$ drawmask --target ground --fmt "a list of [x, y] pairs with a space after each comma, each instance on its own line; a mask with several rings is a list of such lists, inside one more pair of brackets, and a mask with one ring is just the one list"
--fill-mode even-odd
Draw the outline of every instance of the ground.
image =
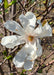
[[[50, 25], [52, 27], [52, 30], [53, 30], [52, 34], [53, 33], [52, 37], [46, 37], [46, 38], [43, 38], [41, 39], [41, 45], [42, 45], [43, 52], [41, 57], [39, 57], [35, 60], [35, 63], [33, 69], [29, 71], [27, 71], [22, 68], [19, 69], [19, 68], [17, 68], [13, 64], [12, 60], [14, 56], [16, 55], [17, 52], [18, 52], [18, 50], [22, 47], [22, 45], [20, 45], [16, 52], [14, 52], [13, 54], [11, 54], [13, 56], [12, 59], [7, 60], [0, 66], [0, 75], [30, 75], [31, 74], [31, 72], [33, 73], [35, 69], [37, 68], [37, 67], [45, 58], [47, 58], [46, 60], [44, 61], [44, 64], [42, 64], [42, 68], [41, 65], [40, 65], [41, 69], [36, 72], [36, 73], [34, 73], [33, 75], [54, 75], [54, 63], [47, 66], [47, 67], [44, 67], [47, 64], [54, 60], [54, 53], [52, 53], [54, 51], [54, 24], [52, 24], [54, 22], [54, 19], [53, 22], [50, 23]], [[4, 61], [6, 55], [5, 53], [6, 53], [5, 50], [7, 49], [1, 45], [1, 39], [2, 39], [2, 37], [4, 37], [5, 34], [5, 30], [2, 24], [0, 24], [0, 63]], [[33, 11], [36, 14], [35, 12], [38, 11], [38, 14], [40, 14], [40, 12], [41, 12], [45, 10], [45, 8], [40, 8], [38, 7], [37, 4]], [[53, 17], [54, 16], [54, 11], [52, 9], [51, 12], [48, 14], [48, 16]], [[7, 35], [13, 34], [7, 30], [6, 30]], [[8, 19], [9, 16], [8, 16], [8, 14], [6, 14], [6, 20]], [[13, 50], [12, 49], [8, 49], [8, 53]], [[0, 18], [0, 23], [2, 23], [2, 19]], [[17, 18], [18, 18], [18, 16], [20, 15], [20, 13], [17, 15]], [[50, 19], [48, 19], [48, 22]], [[52, 53], [52, 55], [50, 55]], [[40, 16], [39, 19], [40, 19]], [[35, 10], [37, 10], [35, 11]], [[36, 7], [37, 7], [37, 8]], [[42, 16], [41, 16], [42, 17]], [[50, 56], [49, 56], [50, 55]], [[47, 57], [48, 57], [48, 58]]]

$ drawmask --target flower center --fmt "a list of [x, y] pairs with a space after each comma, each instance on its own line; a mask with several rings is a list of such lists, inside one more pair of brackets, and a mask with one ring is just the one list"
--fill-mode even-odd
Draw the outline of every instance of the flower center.
[[34, 36], [29, 35], [28, 37], [28, 41], [31, 41], [29, 42], [33, 41], [34, 37]]

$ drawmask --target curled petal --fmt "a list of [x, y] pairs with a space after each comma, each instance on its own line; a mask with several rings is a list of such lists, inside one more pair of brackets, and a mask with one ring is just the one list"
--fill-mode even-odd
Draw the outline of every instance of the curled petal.
[[50, 36], [52, 36], [52, 29], [48, 23], [47, 23], [42, 27], [40, 24], [34, 31], [38, 38]]
[[46, 36], [52, 36], [52, 29], [48, 23], [46, 23], [43, 27], [42, 34], [41, 32], [42, 36], [40, 37], [46, 37], [44, 36], [48, 37]]
[[23, 43], [25, 42], [23, 40], [22, 42], [22, 37], [20, 36], [21, 37], [13, 35], [11, 36], [7, 36], [3, 38], [2, 37], [1, 43], [2, 45], [7, 47], [8, 48], [14, 48], [14, 47]]
[[18, 22], [8, 20], [8, 21], [4, 23], [4, 26], [9, 30], [16, 33], [21, 35], [24, 34], [23, 29], [19, 24], [20, 23], [16, 23]]
[[34, 62], [35, 61], [31, 61], [27, 60], [24, 64], [24, 69], [29, 70], [31, 70], [33, 68]]

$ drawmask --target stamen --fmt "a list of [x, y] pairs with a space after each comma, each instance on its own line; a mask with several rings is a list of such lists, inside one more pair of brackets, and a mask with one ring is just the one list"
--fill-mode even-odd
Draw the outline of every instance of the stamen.
[[30, 36], [32, 35], [28, 36], [28, 40], [31, 42], [32, 40], [33, 42], [34, 36]]
[[18, 31], [18, 29], [15, 30]]

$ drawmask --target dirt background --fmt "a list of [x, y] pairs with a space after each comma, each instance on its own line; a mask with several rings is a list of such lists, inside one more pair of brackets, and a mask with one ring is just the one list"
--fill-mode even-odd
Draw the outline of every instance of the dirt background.
[[[13, 65], [12, 60], [15, 55], [19, 50], [22, 47], [22, 45], [19, 46], [19, 48], [13, 54], [11, 54], [13, 56], [11, 59], [7, 60], [0, 66], [0, 75], [30, 75], [31, 72], [34, 72], [35, 69], [37, 68], [37, 66], [41, 63], [41, 61], [43, 61], [45, 58], [47, 58], [46, 60], [44, 61], [44, 64], [42, 64], [42, 67], [44, 67], [44, 68], [41, 69], [36, 72], [36, 73], [34, 73], [33, 75], [54, 75], [54, 63], [52, 64], [47, 66], [47, 67], [44, 67], [45, 64], [49, 63], [54, 60], [54, 53], [51, 56], [50, 54], [54, 51], [54, 20], [51, 21], [50, 25], [52, 27], [52, 30], [53, 32], [52, 33], [53, 34], [52, 37], [46, 37], [46, 38], [43, 38], [41, 39], [41, 44], [43, 49], [43, 53], [41, 57], [39, 57], [35, 60], [35, 63], [33, 69], [29, 71], [24, 70], [23, 68], [20, 68], [21, 69], [17, 68]], [[2, 23], [2, 18], [0, 17], [0, 23], [2, 23], [2, 24], [0, 24], [0, 63], [3, 62], [5, 58], [5, 54], [4, 51], [6, 51], [6, 48], [1, 45], [1, 39], [2, 39], [2, 37], [4, 37], [5, 36], [5, 29], [4, 30], [3, 23]], [[41, 6], [41, 8], [36, 8], [36, 7], [33, 10], [34, 13], [37, 15], [35, 12], [37, 12], [35, 11], [37, 9], [39, 15], [39, 13], [41, 13], [42, 11], [44, 11], [45, 7]], [[50, 11], [50, 13], [47, 15], [48, 16], [50, 15], [50, 17], [54, 17], [54, 9]], [[6, 30], [7, 35], [12, 35], [12, 33], [7, 30]], [[6, 13], [6, 20], [8, 19], [9, 16], [9, 13]], [[8, 53], [13, 50], [12, 49], [8, 49]], [[17, 15], [16, 20], [17, 20], [18, 16], [20, 15], [20, 13]], [[43, 16], [39, 17], [39, 19]], [[48, 19], [48, 22], [50, 19]], [[47, 58], [49, 56], [49, 58]], [[37, 6], [37, 5], [36, 5]], [[21, 8], [20, 8], [21, 9]], [[15, 34], [15, 33], [14, 33]], [[50, 56], [49, 55], [50, 55]]]

